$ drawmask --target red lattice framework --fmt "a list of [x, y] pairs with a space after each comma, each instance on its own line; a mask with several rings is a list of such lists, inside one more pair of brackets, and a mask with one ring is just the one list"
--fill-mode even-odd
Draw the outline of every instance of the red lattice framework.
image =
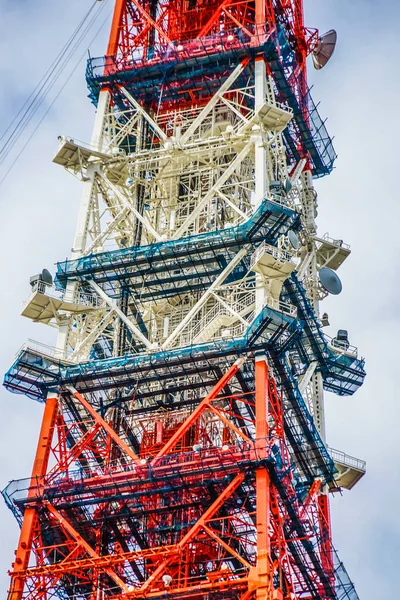
[[[329, 528], [320, 495], [321, 481], [316, 479], [302, 502], [295, 488], [294, 466], [285, 439], [282, 415], [282, 398], [264, 360], [256, 362], [256, 389], [253, 393], [225, 396], [222, 391], [239, 370], [240, 362], [231, 367], [196, 408], [135, 417], [134, 427], [111, 409], [103, 418], [82, 395], [72, 388], [47, 401], [31, 480], [22, 485], [13, 499], [24, 516], [20, 540], [12, 570], [9, 600], [49, 600], [54, 597], [98, 599], [149, 598], [220, 598], [334, 598], [334, 580]], [[134, 451], [131, 441], [133, 429], [140, 442]]]
[[305, 28], [303, 20], [303, 0], [248, 1], [244, 0], [205, 0], [152, 1], [142, 2], [135, 0], [116, 0], [116, 5], [109, 43], [106, 55], [118, 58], [122, 69], [124, 62], [129, 64], [133, 55], [151, 62], [158, 56], [165, 56], [169, 48], [177, 47], [178, 44], [197, 40], [218, 34], [227, 34], [240, 30], [255, 41], [274, 33], [278, 22], [284, 27], [291, 46], [295, 51], [297, 63], [304, 74], [307, 55], [314, 49], [318, 41], [318, 33], [316, 29]]

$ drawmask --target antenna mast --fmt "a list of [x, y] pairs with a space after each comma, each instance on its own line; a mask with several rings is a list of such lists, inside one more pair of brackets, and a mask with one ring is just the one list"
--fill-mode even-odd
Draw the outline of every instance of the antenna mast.
[[329, 316], [320, 316], [320, 301], [342, 290], [337, 270], [350, 253], [349, 245], [317, 232], [315, 179], [330, 174], [337, 155], [307, 87], [306, 57], [312, 53], [319, 69], [333, 53], [332, 37], [304, 27], [302, 0], [249, 1], [211, 0], [116, 0], [107, 54], [87, 61], [87, 85], [97, 110], [92, 140], [87, 146], [62, 137], [54, 161], [82, 180], [83, 194], [71, 259], [58, 263], [54, 283], [49, 272], [33, 277], [32, 292], [22, 311], [27, 318], [59, 328], [56, 347], [27, 343], [4, 378], [6, 388], [44, 403], [45, 411], [31, 479], [10, 484], [3, 494], [22, 526], [7, 600], [114, 600], [146, 598], [180, 600], [274, 600], [358, 598], [332, 543], [328, 493], [353, 486], [364, 473], [366, 464], [326, 447], [323, 390], [350, 396], [364, 383], [364, 363], [342, 329], [333, 339], [324, 332]]

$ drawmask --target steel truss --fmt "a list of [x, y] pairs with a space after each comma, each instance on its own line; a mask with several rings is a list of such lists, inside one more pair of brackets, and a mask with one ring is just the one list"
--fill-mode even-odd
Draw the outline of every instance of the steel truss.
[[[225, 597], [268, 597], [279, 590], [287, 597], [335, 598], [338, 582], [334, 574], [333, 552], [325, 513], [322, 509], [320, 491], [324, 481], [317, 477], [307, 491], [299, 484], [285, 433], [282, 398], [264, 360], [256, 360], [256, 391], [226, 396], [224, 392], [245, 363], [243, 359], [235, 362], [199, 404], [176, 411], [161, 410], [149, 417], [146, 413], [130, 418], [114, 408], [102, 417], [82, 395], [71, 387], [58, 397], [47, 399], [37, 457], [31, 479], [11, 484], [5, 493], [24, 520], [21, 540], [12, 575], [11, 598], [17, 598], [23, 582], [26, 586], [23, 598], [92, 597], [122, 598], [163, 597], [166, 591], [178, 598], [208, 598], [211, 589]], [[35, 557], [35, 567], [27, 566], [31, 549]], [[48, 466], [52, 454], [54, 466]]]
[[354, 347], [341, 347], [323, 333], [318, 304], [326, 295], [317, 275], [322, 266], [337, 269], [351, 250], [339, 240], [317, 236], [315, 219], [317, 199], [312, 180], [330, 172], [336, 155], [307, 89], [305, 59], [318, 42], [318, 31], [304, 28], [301, 1], [148, 2], [117, 0], [107, 55], [88, 62], [87, 83], [97, 110], [92, 140], [87, 146], [64, 136], [53, 160], [82, 181], [83, 194], [71, 259], [58, 263], [54, 286], [39, 280], [23, 308], [23, 316], [59, 329], [56, 348], [33, 342], [24, 345], [5, 378], [6, 388], [45, 403], [43, 422], [31, 479], [11, 482], [2, 494], [22, 527], [12, 571], [8, 600], [97, 600], [135, 598], [289, 600], [358, 598], [332, 545], [328, 493], [339, 489], [344, 468], [337, 469], [325, 443], [324, 389], [342, 395], [353, 395], [365, 378], [364, 363]]

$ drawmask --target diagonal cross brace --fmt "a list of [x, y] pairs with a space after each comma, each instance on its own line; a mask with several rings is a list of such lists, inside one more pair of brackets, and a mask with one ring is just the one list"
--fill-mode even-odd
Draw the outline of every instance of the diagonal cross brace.
[[247, 65], [250, 59], [246, 59], [238, 64], [213, 97], [209, 101], [190, 126], [183, 134], [179, 141], [181, 145], [183, 145], [188, 142], [190, 138], [194, 133], [206, 117], [212, 110], [221, 98], [221, 97], [230, 87], [235, 81]]
[[121, 310], [113, 299], [109, 297], [99, 285], [93, 281], [88, 281], [90, 285], [96, 292], [117, 315], [123, 322], [137, 339], [139, 339], [147, 348], [149, 351], [153, 348], [152, 344]]
[[[80, 546], [94, 559], [100, 559], [101, 557], [82, 537], [67, 520], [60, 513], [52, 504], [45, 500], [44, 504], [49, 511], [56, 519], [61, 526], [76, 542]], [[130, 592], [129, 588], [121, 578], [117, 575], [113, 569], [109, 568], [105, 568], [105, 571], [125, 593]]]
[[223, 172], [221, 176], [200, 201], [192, 212], [188, 216], [184, 222], [174, 234], [172, 239], [179, 239], [193, 222], [200, 214], [203, 209], [224, 184], [234, 172], [236, 168], [240, 165], [250, 152], [254, 145], [254, 140], [250, 139]]
[[165, 341], [162, 345], [162, 349], [167, 349], [170, 345], [185, 328], [196, 314], [206, 302], [208, 298], [212, 295], [213, 291], [220, 286], [244, 257], [247, 253], [247, 248], [242, 248], [233, 258], [196, 303], [190, 310], [183, 319]]
[[[226, 500], [241, 484], [245, 478], [245, 473], [239, 473], [231, 482], [209, 508], [205, 512], [202, 516], [187, 533], [177, 545], [177, 546], [181, 551], [185, 546], [200, 530], [204, 528], [205, 523], [219, 510]], [[173, 558], [172, 556], [162, 562], [136, 593], [140, 594], [144, 592], [162, 575], [166, 568]]]
[[217, 397], [220, 392], [235, 375], [240, 369], [246, 360], [246, 357], [240, 357], [231, 366], [219, 380], [203, 400], [188, 418], [171, 437], [153, 460], [151, 464], [154, 465], [160, 457], [164, 456], [169, 453], [202, 413], [209, 405], [211, 401]]
[[108, 434], [127, 456], [129, 456], [135, 463], [139, 463], [139, 458], [132, 450], [106, 422], [97, 412], [75, 388], [71, 386], [67, 386], [68, 391], [75, 397], [93, 418]]

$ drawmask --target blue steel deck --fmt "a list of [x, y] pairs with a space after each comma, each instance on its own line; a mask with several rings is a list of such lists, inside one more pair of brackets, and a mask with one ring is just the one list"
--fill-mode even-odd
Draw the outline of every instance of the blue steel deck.
[[[266, 199], [252, 216], [242, 224], [228, 229], [142, 246], [138, 246], [89, 255], [75, 260], [68, 260], [57, 264], [56, 284], [64, 288], [69, 280], [85, 281], [92, 280], [99, 284], [109, 283], [108, 294], [116, 298], [121, 292], [121, 286], [113, 286], [114, 282], [122, 283], [133, 292], [140, 290], [140, 297], [142, 301], [206, 289], [243, 246], [248, 245], [251, 249], [264, 240], [271, 244], [276, 244], [277, 238], [290, 230], [299, 228], [299, 214], [285, 205]], [[242, 277], [246, 271], [244, 265], [239, 265], [231, 277], [232, 281]]]
[[124, 356], [76, 364], [68, 364], [29, 349], [22, 349], [4, 379], [4, 385], [9, 391], [24, 394], [33, 399], [43, 401], [51, 390], [55, 392], [62, 386], [70, 384], [85, 392], [121, 388], [131, 385], [140, 377], [148, 376], [161, 377], [157, 373], [165, 369], [168, 375], [176, 378], [185, 373], [188, 364], [193, 363], [194, 373], [202, 369], [202, 361], [241, 355], [267, 349], [273, 346], [278, 353], [292, 345], [301, 332], [302, 323], [266, 306], [241, 337], [198, 344], [176, 349]]

